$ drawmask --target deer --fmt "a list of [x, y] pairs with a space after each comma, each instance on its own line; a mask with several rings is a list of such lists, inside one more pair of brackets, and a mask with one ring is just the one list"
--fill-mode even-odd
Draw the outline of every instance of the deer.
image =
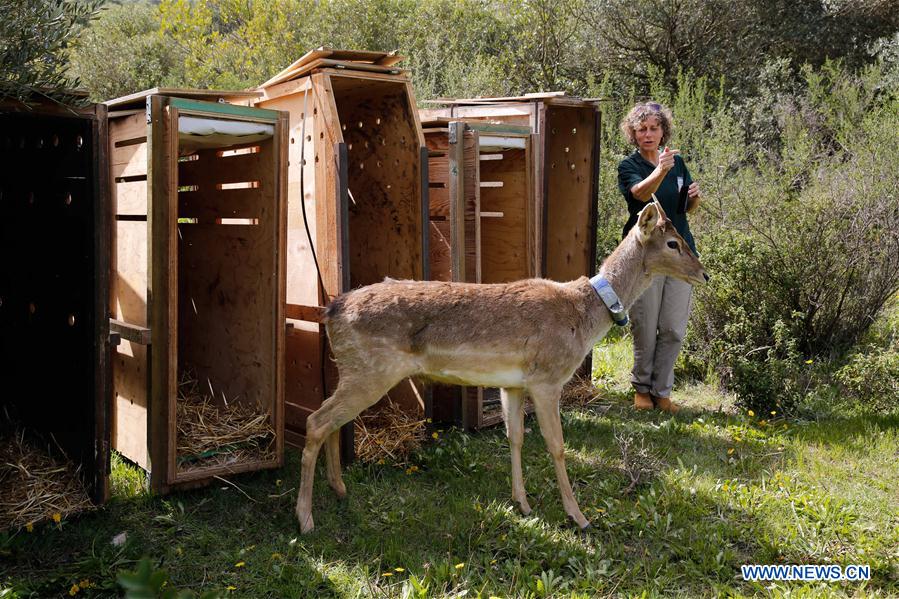
[[[583, 531], [591, 525], [578, 507], [566, 470], [560, 412], [561, 391], [595, 345], [621, 317], [621, 307], [627, 308], [647, 289], [655, 275], [673, 276], [692, 284], [702, 284], [709, 278], [700, 262], [681, 237], [656, 200], [644, 206], [634, 227], [602, 264], [598, 275], [563, 283], [537, 278], [502, 284], [394, 280], [388, 279], [338, 295], [326, 308], [324, 319], [339, 377], [335, 391], [307, 420], [296, 512], [302, 534], [313, 531], [312, 498], [315, 465], [321, 446], [325, 445], [327, 479], [331, 488], [341, 499], [347, 494], [340, 466], [339, 430], [405, 378], [451, 384], [500, 388], [502, 411], [511, 452], [512, 497], [523, 515], [532, 513], [526, 496], [521, 461], [524, 427], [524, 396], [530, 396], [542, 436], [552, 459], [565, 514]], [[610, 305], [599, 294], [607, 296], [609, 286], [621, 304]]]

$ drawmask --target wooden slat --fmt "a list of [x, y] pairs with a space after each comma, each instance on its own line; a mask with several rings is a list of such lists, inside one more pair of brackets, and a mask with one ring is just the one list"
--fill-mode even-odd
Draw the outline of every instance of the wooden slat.
[[503, 181], [481, 181], [478, 185], [482, 188], [503, 188]]
[[110, 164], [110, 176], [114, 182], [121, 177], [147, 176], [147, 145], [145, 142], [140, 144], [128, 145], [123, 147], [115, 148], [112, 153]]
[[323, 322], [326, 307], [318, 306], [312, 306], [292, 304], [287, 304], [285, 310], [286, 318], [317, 323]]
[[211, 221], [217, 218], [260, 219], [272, 218], [272, 208], [259, 201], [271, 192], [262, 188], [230, 189], [221, 190], [209, 189], [210, 185], [197, 191], [182, 191], [178, 193], [178, 218], [197, 218], [201, 221]]
[[130, 341], [137, 344], [146, 346], [151, 344], [151, 329], [137, 325], [114, 319], [110, 319], [110, 330], [119, 334], [122, 339]]
[[135, 180], [133, 181], [112, 182], [112, 199], [115, 215], [147, 216], [147, 180]]
[[216, 150], [202, 150], [198, 152], [199, 160], [178, 162], [178, 186], [201, 185], [201, 191], [205, 191], [203, 186], [254, 181], [260, 180], [265, 161], [259, 153], [249, 153], [223, 157], [216, 156]]

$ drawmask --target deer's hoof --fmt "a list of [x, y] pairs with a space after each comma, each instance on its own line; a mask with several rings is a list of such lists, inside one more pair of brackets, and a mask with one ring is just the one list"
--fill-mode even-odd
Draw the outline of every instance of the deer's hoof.
[[306, 534], [311, 533], [314, 529], [314, 522], [311, 514], [306, 515], [302, 515], [298, 514], [298, 518], [300, 525], [301, 533]]

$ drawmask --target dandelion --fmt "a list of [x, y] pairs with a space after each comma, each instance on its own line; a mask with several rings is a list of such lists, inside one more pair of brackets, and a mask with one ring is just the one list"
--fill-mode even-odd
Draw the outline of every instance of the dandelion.
[[381, 574], [383, 575], [381, 576], [385, 577], [389, 577], [393, 576], [393, 573], [391, 572], [385, 572]]
[[752, 410], [748, 410], [748, 412], [747, 412], [749, 417], [754, 417], [755, 415], [754, 411]]
[[29, 533], [33, 532], [34, 527], [33, 522], [28, 522], [25, 527], [27, 532]]
[[52, 515], [52, 520], [57, 524], [61, 522], [61, 515], [58, 511]]
[[770, 412], [771, 416], [775, 416], [777, 413], [777, 412], [773, 410]]
[[727, 451], [728, 456], [729, 455], [732, 455], [734, 452], [735, 451], [734, 448], [729, 448]]
[[460, 563], [459, 563], [454, 566], [456, 570], [461, 570], [463, 567], [464, 569], [465, 564], [464, 562]]
[[433, 432], [431, 436], [432, 436], [433, 439], [439, 439], [439, 434], [437, 432]]
[[94, 586], [90, 581], [89, 579], [84, 579], [77, 584], [83, 589], [89, 588]]
[[69, 589], [68, 593], [71, 597], [77, 595], [80, 590], [80, 588], [78, 584], [73, 584], [71, 588]]
[[812, 359], [810, 359], [805, 361], [805, 364], [811, 364], [815, 361]]
[[400, 572], [401, 573], [405, 571], [405, 569], [401, 567], [397, 567], [393, 570], [396, 572]]
[[237, 590], [238, 589], [234, 586], [230, 585], [226, 587], [226, 590], [231, 591]]
[[235, 563], [234, 567], [236, 568], [240, 568], [245, 566], [245, 562], [244, 561], [240, 561], [240, 562]]
[[490, 561], [490, 565], [493, 565], [497, 563], [497, 561], [498, 560], [494, 559]]

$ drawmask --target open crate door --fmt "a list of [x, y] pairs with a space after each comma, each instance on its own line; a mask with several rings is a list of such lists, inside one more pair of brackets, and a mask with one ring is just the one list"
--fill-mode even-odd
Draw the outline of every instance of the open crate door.
[[[149, 438], [152, 485], [157, 488], [210, 479], [215, 474], [243, 472], [281, 465], [283, 458], [283, 367], [284, 313], [282, 292], [284, 276], [282, 176], [283, 126], [277, 126], [281, 117], [278, 112], [241, 106], [151, 95], [148, 99], [149, 123], [148, 221], [149, 225], [148, 296], [151, 318]], [[179, 385], [189, 378], [223, 411], [240, 406], [267, 414], [274, 433], [272, 451], [256, 457], [198, 467], [179, 442]]]
[[106, 185], [106, 134], [105, 107], [99, 106], [82, 111], [38, 104], [30, 107], [0, 105], [0, 374], [7, 388], [0, 395], [0, 407], [27, 429], [38, 434], [43, 445], [61, 450], [79, 469], [87, 491], [96, 504], [107, 496], [109, 432], [107, 412], [109, 403], [108, 276], [108, 221]]

